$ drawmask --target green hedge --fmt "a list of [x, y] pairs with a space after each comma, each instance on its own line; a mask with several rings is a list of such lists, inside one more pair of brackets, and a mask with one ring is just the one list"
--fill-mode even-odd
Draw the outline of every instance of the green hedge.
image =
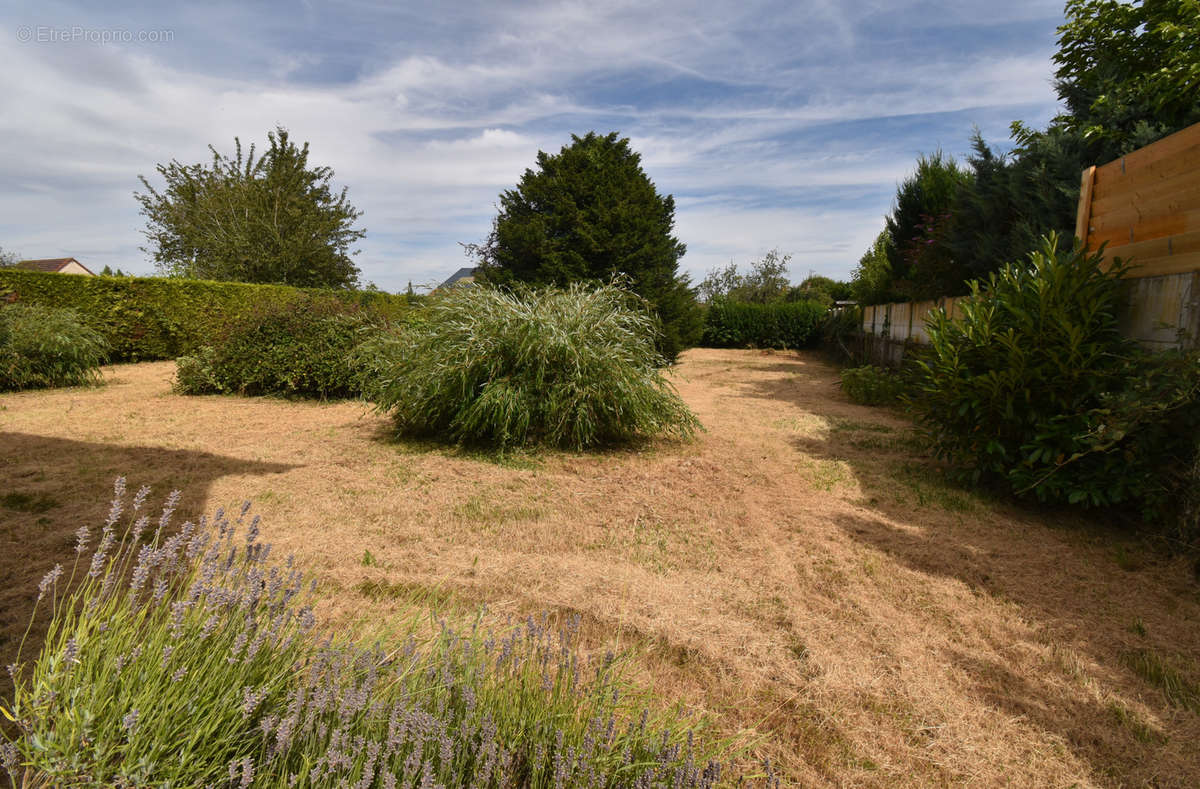
[[3, 269], [0, 273], [0, 293], [11, 290], [19, 302], [73, 309], [85, 325], [99, 332], [107, 340], [110, 361], [130, 361], [171, 359], [196, 352], [235, 319], [264, 304], [287, 304], [300, 300], [306, 294], [329, 294], [362, 307], [369, 313], [386, 319], [396, 318], [409, 307], [410, 297], [371, 291], [343, 291], [295, 288], [281, 285], [266, 285], [151, 277], [95, 277]]
[[822, 319], [826, 311], [824, 307], [811, 301], [769, 303], [749, 303], [720, 298], [710, 303], [707, 310], [702, 344], [708, 347], [799, 348], [816, 341]]

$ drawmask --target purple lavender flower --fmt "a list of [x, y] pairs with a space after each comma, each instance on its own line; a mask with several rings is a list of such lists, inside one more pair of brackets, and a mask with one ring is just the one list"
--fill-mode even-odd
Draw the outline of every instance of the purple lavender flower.
[[89, 530], [87, 526], [83, 525], [77, 530], [76, 534], [77, 540], [75, 548], [77, 555], [80, 555], [86, 551], [87, 547], [87, 543], [89, 536]]
[[43, 578], [39, 584], [39, 594], [37, 600], [40, 601], [57, 581], [61, 577], [63, 570], [61, 564], [56, 564]]
[[132, 510], [136, 512], [138, 510], [142, 507], [147, 497], [151, 491], [150, 486], [141, 486], [136, 494], [132, 503]]
[[0, 768], [11, 775], [15, 775], [19, 762], [19, 753], [14, 745], [6, 741], [0, 743]]
[[139, 713], [138, 709], [134, 708], [122, 718], [122, 726], [129, 735], [133, 734], [136, 728], [138, 721]]
[[69, 670], [70, 665], [78, 662], [79, 648], [76, 640], [73, 636], [68, 638], [64, 648], [63, 660], [67, 665]]

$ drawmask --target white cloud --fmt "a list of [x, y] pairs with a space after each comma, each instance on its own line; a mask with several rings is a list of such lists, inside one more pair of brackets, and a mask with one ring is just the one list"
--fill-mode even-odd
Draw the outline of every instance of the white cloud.
[[[415, 8], [343, 3], [338, 14], [360, 25], [370, 50], [342, 79], [313, 80], [310, 74], [347, 55], [342, 49], [320, 50], [317, 28], [328, 25], [316, 7], [277, 24], [289, 47], [240, 32], [227, 54], [262, 66], [239, 73], [220, 60], [226, 53], [91, 45], [50, 48], [18, 44], [11, 28], [0, 31], [0, 82], [6, 112], [0, 114], [0, 244], [32, 256], [75, 255], [89, 264], [147, 271], [133, 191], [158, 162], [205, 160], [208, 143], [229, 152], [234, 136], [263, 145], [266, 132], [280, 123], [311, 144], [313, 162], [330, 165], [364, 214], [363, 275], [390, 290], [440, 277], [463, 263], [458, 243], [486, 235], [499, 191], [512, 186], [541, 150], [558, 150], [572, 132], [619, 130], [630, 137], [660, 190], [678, 195], [677, 234], [690, 246], [685, 266], [696, 274], [732, 259], [747, 261], [775, 245], [795, 254], [793, 272], [845, 276], [878, 229], [893, 185], [908, 171], [918, 150], [965, 148], [972, 121], [995, 135], [1020, 107], [1046, 114], [1053, 105], [1049, 61], [1058, 2], [1009, 2], [1002, 14], [987, 3], [904, 4], [813, 2], [805, 4], [711, 4], [700, 17], [671, 4], [562, 2], [536, 10], [509, 4], [481, 4], [428, 19]], [[911, 25], [920, 13], [947, 27], [945, 44], [912, 51], [871, 51], [870, 30], [886, 13]], [[981, 24], [1011, 25], [1023, 20], [1043, 34], [1039, 40], [1006, 46], [979, 46]], [[179, 20], [178, 39], [218, 35], [193, 14]], [[951, 139], [926, 138], [918, 131], [957, 111]], [[239, 31], [256, 11], [232, 5], [215, 17]], [[974, 25], [970, 47], [955, 42], [954, 26]], [[880, 133], [899, 116], [911, 116], [904, 134]], [[422, 37], [419, 21], [440, 32]], [[812, 197], [824, 188], [826, 204]]]

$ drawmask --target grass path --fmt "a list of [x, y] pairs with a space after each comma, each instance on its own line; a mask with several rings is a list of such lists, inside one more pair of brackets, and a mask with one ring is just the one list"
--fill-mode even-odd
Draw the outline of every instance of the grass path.
[[327, 579], [326, 621], [382, 620], [416, 596], [453, 613], [486, 602], [494, 618], [548, 610], [581, 613], [590, 644], [635, 648], [643, 681], [663, 696], [710, 712], [728, 733], [755, 726], [767, 737], [762, 747], [796, 785], [1200, 785], [1200, 589], [1185, 561], [1165, 561], [1077, 516], [1029, 512], [978, 498], [941, 482], [927, 460], [909, 451], [908, 424], [890, 412], [852, 405], [839, 394], [835, 370], [809, 354], [692, 350], [674, 373], [680, 392], [708, 429], [696, 442], [593, 455], [557, 453], [496, 459], [388, 439], [388, 422], [355, 403], [318, 404], [170, 394], [171, 363], [111, 366], [105, 388], [0, 395], [0, 659], [10, 660], [38, 577], [70, 552], [79, 523], [101, 521], [113, 476], [127, 474], [131, 486], [183, 489], [182, 512], [195, 513], [253, 498], [269, 538]]

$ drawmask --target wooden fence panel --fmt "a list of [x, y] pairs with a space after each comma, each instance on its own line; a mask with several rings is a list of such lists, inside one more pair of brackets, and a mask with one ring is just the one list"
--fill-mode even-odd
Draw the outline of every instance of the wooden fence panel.
[[1196, 124], [1107, 164], [1086, 169], [1082, 176], [1076, 233], [1091, 251], [1105, 245], [1104, 256], [1106, 262], [1118, 257], [1134, 264], [1129, 276], [1136, 278], [1183, 274], [1200, 270], [1200, 124]]

